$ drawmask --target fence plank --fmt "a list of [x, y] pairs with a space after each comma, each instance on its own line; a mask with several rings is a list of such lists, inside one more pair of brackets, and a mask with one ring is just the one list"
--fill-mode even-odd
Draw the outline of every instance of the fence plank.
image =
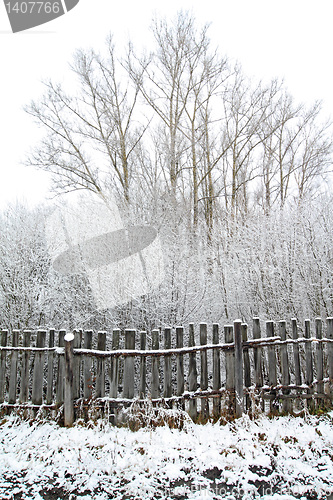
[[[29, 367], [30, 353], [31, 352], [27, 351], [22, 354], [21, 376], [20, 385], [20, 389], [19, 402], [22, 403], [27, 402], [29, 398]], [[23, 347], [30, 347], [31, 335], [31, 330], [27, 330], [23, 332]]]
[[[151, 395], [152, 399], [156, 399], [159, 398], [160, 394], [159, 373], [159, 357], [154, 356], [152, 359], [152, 363], [151, 386]], [[159, 350], [159, 330], [153, 330], [152, 333], [152, 349], [155, 350]]]
[[[81, 394], [80, 382], [81, 378], [80, 379], [81, 365], [81, 355], [75, 355], [73, 361], [73, 399], [79, 399]], [[82, 342], [82, 330], [74, 330], [74, 334], [73, 349], [80, 349]]]
[[[243, 347], [243, 354], [244, 376], [244, 387], [248, 389], [251, 387], [251, 376], [250, 361], [249, 350], [247, 347]], [[242, 337], [242, 341], [245, 342], [248, 340], [248, 335], [247, 331], [248, 329], [248, 325], [244, 323], [241, 326]], [[245, 399], [246, 410], [248, 411], [250, 409], [251, 405], [251, 399], [249, 394], [247, 391]]]
[[[311, 385], [314, 379], [313, 372], [313, 362], [312, 347], [312, 343], [308, 342], [305, 345], [305, 357], [306, 365], [305, 382], [307, 385]], [[305, 320], [305, 330], [304, 335], [308, 340], [311, 336], [311, 331], [310, 320]], [[307, 405], [311, 412], [314, 408], [314, 402], [312, 398], [307, 400]], [[307, 394], [313, 395], [314, 390], [312, 387], [307, 390]]]
[[[123, 397], [127, 399], [134, 399], [134, 357], [128, 356], [124, 360], [124, 374], [123, 393]], [[136, 330], [126, 329], [125, 332], [125, 350], [135, 350], [135, 338]]]
[[[11, 356], [10, 372], [9, 383], [9, 387], [8, 400], [9, 404], [16, 404], [17, 380], [18, 355], [18, 351], [12, 351]], [[12, 330], [12, 347], [18, 347], [19, 335], [19, 330]]]
[[[6, 361], [7, 353], [5, 350], [0, 352], [0, 404], [4, 402], [6, 385]], [[0, 343], [1, 347], [7, 347], [8, 331], [9, 330], [2, 330], [0, 333]]]
[[[201, 351], [200, 354], [201, 367], [200, 368], [200, 386], [201, 390], [206, 391], [208, 388], [208, 366], [207, 351]], [[203, 398], [201, 401], [201, 420], [203, 423], [206, 422], [209, 417], [209, 404], [208, 400]], [[207, 345], [207, 323], [200, 323], [200, 345]]]
[[[288, 386], [290, 383], [290, 376], [287, 345], [281, 345], [280, 351], [281, 355], [281, 382], [283, 386]], [[286, 340], [286, 321], [279, 321], [278, 325], [279, 331], [279, 335], [282, 341]], [[283, 413], [290, 413], [292, 410], [292, 403], [291, 399], [284, 399], [282, 405], [282, 409]], [[290, 395], [290, 389], [282, 389], [283, 395]]]
[[[59, 355], [58, 358], [57, 384], [56, 387], [56, 404], [59, 405], [63, 403], [64, 401], [64, 375], [65, 377], [64, 368], [64, 362], [65, 364], [64, 356]], [[59, 333], [58, 342], [58, 346], [60, 347], [64, 347], [65, 343], [64, 342], [64, 338], [66, 333], [65, 330], [60, 330]]]
[[[181, 396], [184, 392], [184, 363], [183, 354], [176, 354], [177, 380], [177, 396]], [[176, 348], [183, 348], [184, 328], [182, 327], [176, 327]], [[180, 406], [184, 411], [185, 405], [183, 401]]]
[[[235, 416], [236, 407], [235, 406], [235, 358], [234, 350], [232, 351], [227, 351], [225, 354], [226, 381], [226, 389], [228, 392], [227, 409], [229, 417], [232, 418]], [[225, 339], [225, 343], [233, 343], [234, 339], [234, 334], [232, 326], [226, 325], [224, 328]]]
[[[268, 356], [268, 378], [269, 386], [273, 387], [277, 385], [277, 365], [276, 350], [275, 346], [267, 346]], [[272, 414], [276, 414], [279, 408], [276, 399], [276, 390], [272, 389], [269, 393], [271, 397], [270, 400], [270, 411]], [[274, 337], [274, 321], [266, 321], [266, 337]]]
[[[196, 357], [196, 353], [189, 353], [189, 365], [188, 384], [190, 392], [195, 392], [197, 389], [197, 370]], [[196, 421], [197, 417], [197, 399], [190, 399], [189, 404], [189, 415], [192, 419], [192, 420]], [[194, 331], [194, 325], [192, 322], [189, 326], [189, 337], [188, 346], [190, 347], [195, 346]]]
[[[216, 391], [220, 390], [221, 386], [221, 371], [220, 354], [220, 350], [217, 348], [213, 350], [213, 390]], [[214, 397], [213, 402], [213, 418], [216, 419], [220, 417], [221, 411], [221, 397]], [[219, 344], [219, 324], [213, 324], [213, 344]]]
[[[46, 404], [50, 405], [52, 403], [53, 399], [53, 391], [54, 369], [54, 358], [55, 354], [53, 350], [48, 352], [47, 367], [47, 385], [46, 400]], [[49, 333], [49, 342], [48, 344], [49, 348], [53, 348], [55, 344], [55, 330], [50, 328]]]
[[65, 345], [64, 366], [65, 377], [64, 390], [64, 425], [68, 427], [72, 426], [74, 421], [73, 386], [74, 354], [73, 356], [74, 334], [66, 334], [64, 340]]
[[[168, 398], [172, 396], [172, 376], [171, 355], [167, 355], [165, 356], [164, 357], [164, 398]], [[165, 328], [164, 331], [164, 349], [171, 349], [171, 328]]]
[[[323, 381], [324, 375], [324, 365], [323, 348], [323, 344], [320, 342], [318, 342], [316, 348], [316, 368], [317, 372], [316, 377], [318, 381], [316, 385], [316, 390], [318, 394], [323, 395], [324, 393], [324, 385]], [[322, 339], [322, 322], [321, 318], [315, 318], [315, 330], [317, 339]], [[317, 407], [319, 408], [324, 406], [324, 400], [320, 396], [317, 400]]]
[[[140, 398], [144, 398], [146, 394], [146, 358], [141, 356], [140, 361], [140, 379], [139, 396]], [[146, 331], [141, 331], [140, 334], [140, 349], [142, 350], [146, 350], [146, 338], [147, 336]]]
[[[330, 381], [329, 385], [330, 389], [330, 395], [332, 399], [333, 397], [333, 343], [329, 343], [327, 346], [327, 350], [328, 370], [328, 376]], [[333, 340], [333, 317], [329, 317], [328, 319], [327, 317], [327, 338]]]
[[244, 409], [243, 394], [243, 363], [242, 340], [241, 321], [234, 321], [234, 330], [235, 352], [235, 395], [236, 409], [235, 414], [236, 418], [241, 417], [243, 413]]
[[[43, 400], [43, 384], [44, 352], [36, 352], [35, 354], [33, 374], [32, 399], [32, 403], [36, 405], [41, 405]], [[36, 347], [41, 348], [45, 348], [46, 331], [40, 329], [37, 333], [37, 338]]]
[[[261, 347], [253, 347], [254, 371], [254, 382], [257, 390], [261, 389], [263, 385], [263, 351]], [[260, 319], [257, 317], [253, 317], [253, 339], [261, 339], [261, 334]], [[261, 398], [261, 410], [264, 411], [265, 402], [263, 398]]]
[[[90, 399], [92, 396], [92, 391], [93, 383], [92, 376], [93, 378], [92, 369], [92, 358], [87, 355], [84, 358], [83, 366], [84, 374], [84, 384], [83, 391], [85, 399]], [[91, 350], [92, 348], [92, 337], [93, 333], [90, 329], [84, 332], [84, 349]]]
[[[96, 378], [96, 398], [103, 398], [105, 395], [105, 358], [97, 357]], [[98, 334], [97, 346], [97, 350], [101, 351], [105, 351], [106, 347], [106, 331], [99, 331]]]
[[[301, 386], [302, 382], [302, 379], [300, 363], [300, 357], [299, 344], [294, 342], [293, 347], [294, 364], [295, 376], [295, 384], [299, 386]], [[292, 336], [293, 340], [297, 340], [299, 336], [298, 333], [297, 319], [292, 319]], [[297, 391], [298, 395], [301, 391]]]

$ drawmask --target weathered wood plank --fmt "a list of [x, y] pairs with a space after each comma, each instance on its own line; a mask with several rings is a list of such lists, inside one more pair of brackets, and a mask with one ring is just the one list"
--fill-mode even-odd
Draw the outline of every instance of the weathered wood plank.
[[[22, 403], [27, 402], [29, 398], [29, 367], [30, 353], [31, 352], [27, 351], [22, 354], [21, 378], [20, 385], [20, 389], [19, 402]], [[23, 332], [23, 347], [30, 347], [31, 335], [31, 330], [27, 330]]]
[[[314, 379], [313, 372], [313, 360], [312, 347], [312, 343], [306, 341], [305, 346], [305, 360], [306, 364], [305, 377], [305, 383], [308, 385], [312, 385]], [[311, 331], [310, 320], [305, 320], [305, 326], [304, 337], [308, 339], [311, 337]], [[313, 412], [314, 406], [314, 399], [307, 399], [307, 405], [309, 410]], [[313, 386], [307, 390], [307, 393], [312, 396], [314, 392]]]
[[[59, 355], [58, 358], [57, 382], [56, 389], [56, 404], [59, 405], [63, 404], [64, 400], [64, 375], [65, 377], [64, 368], [64, 362], [65, 364], [64, 356]], [[63, 348], [65, 344], [64, 339], [66, 332], [65, 330], [60, 330], [59, 333], [58, 342], [58, 346]]]
[[[302, 379], [300, 363], [300, 355], [299, 344], [294, 342], [293, 347], [294, 364], [295, 376], [295, 384], [300, 386], [302, 383]], [[298, 328], [296, 319], [291, 319], [292, 325], [292, 336], [293, 340], [297, 340], [299, 337]]]
[[[216, 391], [220, 390], [221, 386], [221, 371], [220, 350], [217, 348], [213, 350], [213, 390]], [[213, 419], [219, 419], [221, 412], [221, 398], [216, 396], [213, 400]], [[213, 336], [212, 340], [213, 344], [219, 344], [219, 324], [213, 324]]]
[[[5, 350], [0, 352], [0, 403], [3, 403], [5, 398], [6, 388], [6, 361], [7, 353]], [[0, 333], [0, 343], [1, 347], [7, 347], [8, 331], [9, 330], [2, 330]]]
[[235, 395], [236, 409], [235, 414], [236, 418], [241, 417], [243, 413], [244, 409], [244, 403], [243, 398], [244, 394], [243, 377], [243, 363], [242, 340], [241, 321], [234, 321], [234, 330], [235, 352]]
[[[172, 360], [171, 355], [166, 355], [164, 358], [164, 398], [168, 398], [172, 396], [172, 369], [171, 362]], [[171, 349], [171, 328], [164, 328], [164, 349]]]
[[[268, 354], [268, 380], [269, 386], [274, 387], [277, 385], [277, 363], [276, 350], [275, 346], [267, 346]], [[275, 389], [271, 389], [269, 393], [271, 397], [270, 402], [270, 414], [277, 414], [279, 409], [278, 401], [276, 399], [276, 394], [277, 394]], [[266, 337], [274, 337], [274, 321], [266, 321]]]
[[[201, 351], [200, 354], [201, 368], [200, 375], [200, 386], [201, 390], [206, 391], [208, 388], [208, 366], [207, 351]], [[209, 417], [209, 403], [207, 399], [201, 399], [201, 420], [203, 423], [206, 422]], [[200, 323], [200, 345], [207, 345], [207, 323]]]
[[[152, 360], [151, 386], [151, 395], [152, 399], [156, 399], [159, 398], [160, 394], [159, 373], [159, 358], [157, 357], [153, 357]], [[156, 329], [152, 331], [152, 349], [155, 350], [159, 350], [159, 330]]]
[[65, 347], [64, 364], [64, 371], [65, 375], [64, 380], [64, 425], [67, 427], [72, 427], [74, 420], [74, 402], [73, 384], [74, 356], [73, 352], [74, 338], [74, 334], [68, 333], [64, 338]]
[[[258, 393], [261, 389], [263, 385], [263, 351], [261, 347], [253, 347], [254, 371], [254, 382]], [[257, 317], [253, 317], [253, 339], [257, 340], [261, 338], [261, 334], [260, 319]], [[265, 402], [263, 398], [261, 398], [259, 403], [262, 411], [264, 411]]]
[[[83, 391], [85, 399], [90, 399], [92, 396], [93, 381], [92, 364], [92, 357], [85, 355], [83, 364], [84, 376], [84, 384]], [[84, 332], [84, 349], [91, 350], [92, 348], [92, 339], [93, 333], [90, 329]]]
[[[254, 380], [256, 387], [261, 388], [263, 384], [262, 361], [262, 349], [259, 347], [253, 347], [254, 367]], [[260, 320], [257, 316], [253, 320], [253, 339], [261, 339], [261, 335]]]
[[[147, 366], [147, 362], [145, 357], [141, 357], [143, 358], [140, 358], [140, 379], [139, 396], [140, 398], [144, 398], [146, 394], [146, 386]], [[140, 349], [142, 350], [146, 350], [146, 341], [147, 335], [146, 331], [141, 331], [140, 334]]]
[[[189, 365], [188, 384], [190, 392], [195, 392], [197, 389], [197, 371], [196, 356], [196, 352], [189, 354]], [[196, 421], [197, 417], [197, 399], [190, 399], [189, 404], [189, 410], [188, 412], [193, 421]], [[192, 322], [189, 326], [189, 337], [188, 346], [190, 347], [195, 345], [194, 332], [194, 325]]]
[[[244, 378], [244, 387], [248, 389], [251, 387], [251, 375], [250, 358], [249, 351], [248, 347], [243, 347], [243, 356]], [[242, 339], [242, 343], [247, 342], [248, 338], [248, 325], [244, 323], [241, 325]], [[251, 400], [250, 395], [246, 392], [245, 401], [245, 407], [248, 412], [251, 407]]]
[[[316, 377], [318, 381], [316, 385], [316, 389], [317, 393], [322, 395], [324, 392], [324, 385], [323, 381], [324, 375], [324, 366], [323, 345], [321, 342], [318, 342], [316, 346], [316, 365], [317, 375]], [[322, 333], [322, 322], [321, 318], [315, 318], [315, 330], [317, 339], [321, 340], [323, 336]], [[317, 408], [324, 406], [324, 402], [321, 398], [317, 398]]]
[[[330, 395], [332, 399], [333, 397], [333, 345], [332, 343], [328, 343], [327, 348], [327, 352], [328, 372], [328, 376], [330, 380], [329, 386], [330, 388]], [[333, 340], [333, 317], [329, 317], [328, 319], [327, 317], [327, 338]]]
[[[124, 360], [124, 366], [123, 397], [127, 399], [134, 399], [134, 357], [126, 357]], [[125, 349], [130, 350], [135, 350], [135, 338], [136, 330], [126, 329], [125, 332]]]
[[[184, 363], [183, 354], [176, 354], [177, 380], [177, 396], [183, 395], [184, 391]], [[181, 327], [176, 327], [176, 349], [183, 348], [184, 328], [180, 326]], [[185, 409], [185, 404], [183, 401], [180, 406], [181, 409]]]
[[[280, 349], [281, 357], [281, 382], [283, 386], [288, 386], [290, 383], [290, 376], [288, 356], [287, 345], [281, 345]], [[279, 321], [278, 325], [279, 331], [279, 335], [282, 341], [286, 340], [286, 321]], [[282, 413], [290, 413], [292, 410], [292, 403], [291, 399], [284, 399], [282, 405]], [[283, 389], [282, 392], [285, 395], [291, 394], [289, 389]]]
[[[36, 352], [35, 354], [33, 374], [32, 399], [32, 403], [36, 405], [41, 405], [43, 401], [43, 380], [44, 364], [44, 360], [45, 352]], [[41, 348], [45, 348], [46, 335], [46, 331], [40, 329], [37, 333], [37, 338], [36, 347]]]
[[[18, 351], [12, 351], [11, 355], [10, 364], [9, 388], [8, 393], [8, 400], [9, 404], [16, 404], [17, 381], [18, 359]], [[19, 330], [12, 330], [12, 347], [18, 347], [19, 337]]]
[[[46, 400], [46, 404], [51, 404], [53, 401], [54, 393], [53, 395], [54, 373], [54, 358], [55, 354], [54, 351], [50, 351], [49, 353], [48, 351], [47, 366], [47, 385]], [[49, 333], [49, 348], [53, 348], [55, 344], [55, 330], [50, 328]]]
[[[105, 395], [105, 358], [97, 358], [96, 377], [96, 398], [103, 398]], [[103, 331], [98, 332], [97, 346], [97, 350], [101, 351], [105, 351], [106, 347], [106, 333], [107, 332]]]
[[[226, 390], [228, 391], [227, 408], [229, 418], [234, 418], [236, 410], [235, 401], [235, 356], [234, 349], [231, 351], [226, 351], [225, 356], [226, 380]], [[234, 335], [233, 326], [228, 325], [224, 326], [225, 343], [234, 343]]]
[[[75, 355], [73, 361], [73, 395], [74, 399], [79, 399], [81, 396], [81, 383], [80, 385], [81, 377], [81, 355]], [[80, 349], [82, 342], [82, 330], [74, 330], [74, 334], [73, 349]]]

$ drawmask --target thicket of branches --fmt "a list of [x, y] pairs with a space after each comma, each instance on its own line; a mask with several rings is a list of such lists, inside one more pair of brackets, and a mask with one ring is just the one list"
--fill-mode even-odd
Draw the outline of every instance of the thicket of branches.
[[118, 55], [112, 36], [107, 41], [105, 53], [77, 50], [70, 68], [77, 78], [76, 93], [67, 92], [65, 84], [47, 82], [44, 96], [26, 108], [45, 132], [44, 140], [36, 146], [26, 163], [52, 173], [54, 192], [90, 191], [105, 201], [115, 199], [126, 225], [148, 223], [158, 228], [162, 241], [167, 276], [158, 290], [127, 305], [98, 314], [85, 276], [60, 277], [52, 268], [45, 243], [44, 224], [48, 209], [40, 207], [32, 212], [20, 207], [9, 209], [1, 217], [0, 294], [0, 321], [5, 326], [24, 327], [34, 324], [79, 327], [133, 324], [139, 328], [194, 321], [220, 321], [262, 315], [271, 318], [328, 315], [332, 313], [331, 247], [333, 223], [327, 187], [332, 163], [332, 131], [330, 122], [322, 118], [321, 104], [317, 102], [310, 107], [295, 101], [281, 81], [250, 81], [238, 64], [234, 65], [214, 48], [208, 36], [208, 26], [199, 27], [188, 13], [181, 12], [173, 21], [159, 19], [153, 20], [151, 50], [139, 55], [131, 43], [124, 55]]

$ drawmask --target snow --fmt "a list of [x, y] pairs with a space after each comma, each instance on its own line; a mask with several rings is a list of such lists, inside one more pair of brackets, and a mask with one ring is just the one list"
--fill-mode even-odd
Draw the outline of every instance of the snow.
[[84, 425], [79, 422], [72, 428], [63, 428], [50, 421], [38, 422], [23, 421], [14, 416], [5, 417], [0, 424], [0, 498], [40, 499], [56, 498], [105, 500], [109, 498], [122, 499], [184, 498], [193, 499], [246, 499], [258, 498], [280, 500], [299, 498], [333, 498], [333, 412], [323, 416], [287, 417], [268, 418], [263, 415], [252, 421], [246, 416], [225, 425], [216, 424], [196, 425], [186, 418], [182, 431], [164, 426], [153, 428], [148, 426], [135, 432], [123, 427], [114, 427], [102, 421]]

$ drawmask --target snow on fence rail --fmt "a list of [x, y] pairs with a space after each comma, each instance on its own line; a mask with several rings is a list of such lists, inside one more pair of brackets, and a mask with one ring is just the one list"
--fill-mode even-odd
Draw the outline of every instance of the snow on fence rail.
[[[333, 397], [333, 318], [328, 318], [325, 323], [319, 318], [315, 319], [313, 336], [310, 320], [305, 320], [303, 329], [294, 318], [289, 326], [285, 321], [265, 323], [265, 337], [261, 336], [261, 324], [259, 318], [253, 318], [251, 339], [248, 326], [240, 321], [223, 327], [223, 343], [219, 324], [213, 324], [211, 330], [211, 343], [208, 343], [208, 325], [202, 322], [196, 330], [192, 323], [187, 330], [182, 327], [153, 330], [150, 336], [144, 331], [114, 329], [111, 333], [79, 330], [70, 335], [61, 329], [56, 336], [55, 329], [24, 332], [0, 330], [0, 412], [7, 412], [16, 410], [35, 412], [50, 411], [57, 417], [63, 413], [64, 423], [69, 427], [77, 417], [89, 418], [92, 413], [107, 416], [115, 422], [120, 419], [122, 410], [136, 401], [139, 406], [149, 399], [154, 406], [185, 409], [193, 420], [204, 422], [209, 418], [230, 418], [241, 416], [244, 411], [254, 413], [259, 409], [275, 414], [301, 411], [305, 407], [312, 410], [330, 407]], [[171, 342], [174, 335], [174, 348]]]

